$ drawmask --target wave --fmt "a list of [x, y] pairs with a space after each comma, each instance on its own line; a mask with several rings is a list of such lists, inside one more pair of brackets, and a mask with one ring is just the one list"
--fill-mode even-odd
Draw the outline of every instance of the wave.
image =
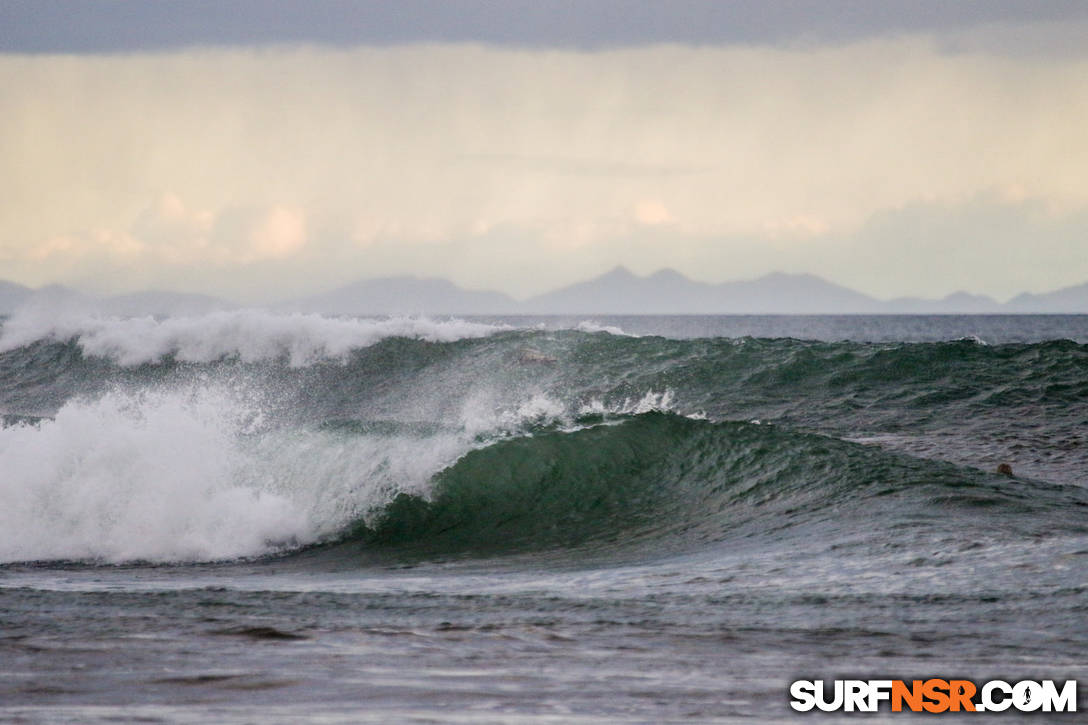
[[107, 395], [90, 404], [66, 404], [53, 419], [15, 425], [0, 430], [0, 491], [6, 503], [0, 513], [0, 561], [71, 559], [112, 561], [226, 558], [263, 553], [269, 542], [305, 541], [306, 520], [283, 494], [246, 484], [251, 462], [233, 443], [246, 421], [218, 402], [215, 390], [206, 395], [187, 396], [150, 394], [141, 396]]
[[[528, 550], [574, 545], [678, 549], [769, 531], [789, 533], [825, 520], [824, 538], [839, 541], [856, 522], [923, 520], [939, 525], [939, 507], [1045, 512], [1037, 527], [1072, 525], [1055, 501], [1081, 516], [1080, 498], [1036, 479], [1040, 470], [1084, 471], [1083, 401], [1088, 398], [1088, 347], [1067, 341], [985, 346], [968, 340], [909, 344], [821, 343], [787, 339], [668, 339], [592, 329], [513, 329], [473, 322], [413, 319], [359, 320], [248, 311], [169, 319], [11, 318], [0, 335], [0, 496], [13, 504], [0, 508], [0, 560], [205, 561], [266, 555], [348, 539], [346, 547], [371, 551], [444, 553]], [[980, 472], [1019, 448], [1026, 445], [1037, 464], [1012, 462], [1025, 479], [1009, 480]]]
[[[5, 325], [0, 343], [0, 415], [50, 416], [74, 396], [95, 397], [118, 385], [134, 388], [198, 379], [257, 381], [289, 414], [310, 423], [339, 418], [448, 421], [475, 407], [487, 425], [494, 411], [536, 405], [540, 416], [590, 411], [594, 406], [636, 412], [647, 393], [670, 391], [669, 410], [712, 419], [761, 420], [850, 438], [905, 431], [932, 432], [952, 420], [999, 441], [1018, 420], [1043, 416], [1055, 441], [1075, 437], [1083, 416], [1081, 402], [1088, 398], [1088, 346], [1068, 341], [985, 346], [969, 341], [905, 344], [821, 343], [788, 339], [692, 339], [638, 338], [573, 330], [505, 329], [473, 322], [410, 320], [355, 320], [231, 313], [198, 319], [100, 321], [69, 338], [53, 327], [25, 335]], [[563, 411], [541, 409], [543, 400], [563, 401]]]
[[193, 562], [276, 555], [314, 545], [379, 557], [485, 555], [578, 548], [600, 555], [639, 551], [658, 556], [743, 538], [799, 536], [831, 545], [867, 534], [870, 545], [889, 545], [888, 529], [900, 525], [984, 532], [1002, 515], [1049, 533], [1080, 524], [1088, 502], [1083, 489], [1022, 481], [898, 455], [875, 448], [764, 425], [696, 419], [660, 411], [542, 419], [529, 407], [518, 422], [495, 420], [485, 436], [466, 428], [382, 421], [332, 421], [310, 428], [281, 427], [240, 391], [212, 388], [105, 395], [97, 400], [66, 405], [55, 418], [0, 428], [0, 492], [9, 505], [0, 510], [0, 561]]
[[180, 362], [207, 363], [230, 357], [246, 362], [282, 359], [296, 367], [327, 359], [343, 360], [350, 351], [372, 345], [384, 339], [398, 337], [443, 342], [486, 336], [504, 328], [500, 326], [457, 320], [438, 321], [422, 318], [361, 319], [327, 317], [315, 314], [277, 314], [261, 310], [218, 311], [194, 317], [174, 317], [163, 319], [151, 317], [122, 318], [74, 313], [58, 315], [52, 310], [27, 309], [18, 313], [5, 322], [0, 337], [0, 354], [41, 341], [75, 342], [85, 356], [103, 358], [125, 367], [160, 362], [168, 357]]
[[[482, 555], [592, 545], [591, 549], [640, 548], [655, 555], [697, 549], [716, 542], [765, 536], [780, 540], [793, 529], [812, 545], [841, 546], [845, 537], [861, 547], [895, 545], [891, 532], [899, 525], [916, 533], [926, 527], [959, 534], [991, 532], [1001, 516], [1047, 515], [1050, 535], [1063, 527], [1082, 531], [1088, 496], [1081, 488], [1011, 480], [976, 470], [899, 456], [871, 447], [753, 424], [697, 420], [654, 411], [636, 415], [616, 424], [507, 440], [467, 454], [435, 477], [429, 496], [400, 494], [374, 518], [357, 524], [352, 536], [363, 544], [434, 556], [469, 552]], [[820, 535], [813, 539], [811, 526], [820, 525]]]
[[0, 561], [50, 560], [129, 561], [209, 561], [261, 555], [325, 540], [364, 513], [402, 491], [423, 490], [433, 472], [459, 457], [471, 443], [462, 432], [396, 426], [385, 430], [369, 429], [366, 435], [351, 435], [333, 425], [310, 430], [283, 427], [266, 418], [258, 396], [219, 386], [129, 393], [111, 392], [95, 400], [69, 402], [51, 419], [23, 422], [0, 429], [0, 494], [10, 504], [0, 509]]
[[640, 336], [625, 331], [620, 327], [613, 325], [605, 325], [592, 320], [585, 320], [578, 323], [574, 329], [582, 332], [593, 333], [606, 333], [614, 336], [635, 337]]
[[433, 476], [472, 450], [502, 439], [603, 421], [632, 405], [647, 409], [668, 405], [668, 395], [652, 393], [613, 410], [598, 404], [584, 424], [570, 407], [540, 394], [526, 396], [508, 407], [489, 407], [470, 395], [451, 420], [326, 418], [316, 422], [300, 422], [277, 395], [250, 378], [198, 376], [194, 380], [138, 386], [117, 386], [100, 395], [69, 399], [52, 417], [6, 416], [0, 430], [0, 498], [11, 503], [0, 509], [0, 561], [74, 560], [116, 563], [132, 561], [208, 561], [259, 556], [338, 538], [345, 529], [373, 514], [399, 494], [428, 495]]
[[[97, 364], [90, 372], [101, 377], [110, 365], [125, 368], [230, 362], [282, 364], [290, 369], [330, 364], [379, 365], [416, 368], [452, 355], [471, 365], [480, 352], [491, 366], [510, 367], [513, 362], [547, 374], [546, 365], [578, 386], [590, 379], [632, 381], [628, 395], [666, 387], [701, 396], [725, 383], [748, 392], [789, 392], [793, 398], [809, 400], [812, 393], [840, 393], [868, 403], [887, 396], [915, 396], [922, 407], [934, 402], [925, 394], [936, 389], [949, 400], [976, 397], [999, 405], [1030, 400], [1040, 403], [1052, 395], [1065, 402], [1088, 393], [1088, 345], [1062, 340], [989, 346], [970, 339], [931, 343], [816, 342], [791, 339], [731, 338], [673, 339], [631, 336], [619, 329], [582, 321], [572, 330], [518, 329], [475, 321], [416, 318], [362, 319], [274, 313], [256, 310], [213, 312], [198, 317], [152, 318], [118, 318], [90, 315], [41, 313], [28, 308], [4, 322], [0, 332], [0, 385], [21, 366], [56, 369]], [[476, 340], [486, 344], [469, 351], [461, 344]], [[440, 347], [402, 345], [396, 341], [431, 343]]]

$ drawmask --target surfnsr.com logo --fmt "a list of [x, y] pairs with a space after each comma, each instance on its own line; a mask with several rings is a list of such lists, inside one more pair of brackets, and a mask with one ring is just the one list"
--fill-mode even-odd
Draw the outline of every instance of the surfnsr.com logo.
[[1077, 682], [1073, 680], [1064, 681], [1060, 686], [1053, 680], [1007, 682], [1000, 680], [991, 680], [979, 686], [968, 680], [933, 679], [908, 681], [901, 680], [797, 680], [790, 685], [790, 705], [794, 710], [804, 712], [816, 709], [823, 711], [876, 712], [886, 704], [892, 712], [1002, 712], [1010, 709], [1022, 712], [1077, 712]]

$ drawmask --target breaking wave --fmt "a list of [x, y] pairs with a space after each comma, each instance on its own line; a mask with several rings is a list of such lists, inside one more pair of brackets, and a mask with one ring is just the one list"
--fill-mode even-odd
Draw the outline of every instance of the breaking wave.
[[246, 362], [282, 359], [297, 367], [325, 359], [343, 359], [350, 351], [372, 345], [384, 339], [399, 337], [441, 342], [486, 336], [504, 328], [497, 326], [459, 320], [437, 321], [424, 318], [359, 319], [326, 317], [315, 314], [276, 314], [261, 310], [218, 311], [195, 317], [155, 318], [151, 316], [123, 318], [73, 313], [61, 315], [29, 309], [5, 321], [0, 339], [0, 354], [40, 341], [74, 342], [85, 355], [104, 358], [123, 366], [157, 363], [168, 357], [180, 362], [205, 363], [233, 357]]
[[[579, 548], [599, 552], [681, 552], [756, 536], [801, 536], [835, 545], [895, 545], [888, 532], [923, 527], [984, 533], [995, 521], [1044, 533], [1083, 526], [1085, 497], [1081, 487], [995, 475], [985, 457], [1005, 440], [1018, 405], [1049, 414], [1047, 436], [1033, 442], [1035, 456], [1061, 456], [1068, 471], [1083, 453], [1079, 402], [1088, 396], [1087, 347], [1070, 342], [983, 346], [970, 341], [908, 344], [817, 343], [794, 340], [634, 338], [609, 329], [529, 330], [461, 321], [343, 319], [251, 312], [212, 313], [195, 319], [12, 318], [0, 336], [0, 561], [195, 562], [282, 554], [309, 547], [380, 556], [493, 554]], [[882, 442], [925, 434], [936, 419], [964, 421], [965, 443], [907, 456]]]

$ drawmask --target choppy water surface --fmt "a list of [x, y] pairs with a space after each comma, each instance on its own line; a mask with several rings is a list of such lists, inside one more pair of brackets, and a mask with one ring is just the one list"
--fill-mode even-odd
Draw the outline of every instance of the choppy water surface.
[[1088, 490], [1088, 317], [868, 317], [375, 320], [276, 315], [249, 310], [167, 320], [12, 317], [0, 334], [0, 714], [26, 722], [105, 722], [138, 718], [169, 722], [622, 722], [791, 720], [787, 684], [797, 678], [1088, 679]]

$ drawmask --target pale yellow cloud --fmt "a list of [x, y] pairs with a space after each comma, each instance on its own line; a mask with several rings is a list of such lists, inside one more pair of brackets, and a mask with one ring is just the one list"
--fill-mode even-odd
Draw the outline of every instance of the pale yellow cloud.
[[210, 236], [216, 217], [210, 210], [191, 210], [175, 192], [165, 192], [138, 215], [131, 228], [131, 234], [148, 246], [149, 253], [165, 264], [193, 264], [206, 258], [210, 245]]
[[778, 220], [770, 220], [764, 224], [764, 231], [770, 238], [795, 238], [816, 237], [828, 234], [832, 228], [826, 220], [813, 216], [802, 215]]
[[249, 255], [244, 261], [253, 261], [261, 259], [282, 259], [297, 253], [306, 243], [307, 235], [305, 214], [302, 210], [280, 206], [275, 206], [267, 211], [255, 224], [249, 236], [250, 246]]
[[52, 236], [23, 248], [23, 258], [34, 262], [70, 264], [88, 257], [94, 257], [124, 260], [135, 258], [143, 252], [146, 247], [140, 240], [124, 232], [105, 229], [96, 229], [83, 234], [60, 235]]
[[[126, 276], [109, 274], [114, 259], [169, 275], [171, 265], [236, 266], [308, 258], [315, 286], [352, 275], [343, 259], [360, 259], [360, 274], [372, 269], [445, 273], [488, 286], [541, 288], [568, 281], [557, 272], [513, 280], [484, 254], [472, 255], [472, 240], [507, 234], [511, 257], [532, 270], [571, 270], [546, 260], [574, 249], [597, 263], [624, 262], [636, 268], [659, 264], [658, 246], [625, 243], [646, 231], [674, 234], [677, 259], [722, 260], [718, 268], [699, 263], [702, 278], [734, 277], [743, 238], [746, 270], [780, 269], [792, 241], [805, 246], [855, 235], [876, 215], [918, 203], [961, 205], [988, 193], [1015, 203], [1033, 199], [1060, 217], [1088, 208], [1088, 56], [1083, 54], [1003, 56], [985, 51], [946, 52], [926, 37], [904, 37], [817, 48], [655, 46], [593, 53], [452, 45], [341, 49], [198, 50], [117, 56], [0, 56], [0, 263], [0, 276], [38, 283], [91, 272], [124, 288]], [[437, 255], [411, 249], [447, 244], [465, 251], [427, 269]], [[1088, 262], [1054, 274], [1088, 278]], [[343, 244], [347, 257], [329, 253], [333, 243]]]
[[19, 247], [9, 254], [12, 260], [48, 265], [57, 270], [74, 270], [89, 259], [97, 266], [111, 262], [121, 264], [129, 271], [133, 264], [163, 267], [203, 265], [236, 266], [269, 260], [282, 260], [299, 252], [307, 242], [306, 213], [296, 208], [276, 204], [266, 209], [228, 209], [218, 215], [209, 211], [190, 209], [177, 194], [169, 192], [163, 194], [139, 214], [129, 229], [96, 229], [47, 237], [39, 242]]
[[636, 204], [634, 210], [634, 218], [639, 224], [654, 226], [674, 221], [672, 215], [664, 204], [659, 201], [653, 200], [644, 200]]
[[[444, 221], [428, 217], [422, 210], [416, 218], [403, 219], [383, 217], [379, 215], [366, 215], [355, 220], [351, 235], [352, 242], [361, 247], [369, 247], [378, 243], [391, 241], [412, 244], [431, 244], [448, 241], [450, 237], [463, 231], [458, 225], [450, 224], [448, 220]], [[479, 227], [473, 224], [474, 229]]]

